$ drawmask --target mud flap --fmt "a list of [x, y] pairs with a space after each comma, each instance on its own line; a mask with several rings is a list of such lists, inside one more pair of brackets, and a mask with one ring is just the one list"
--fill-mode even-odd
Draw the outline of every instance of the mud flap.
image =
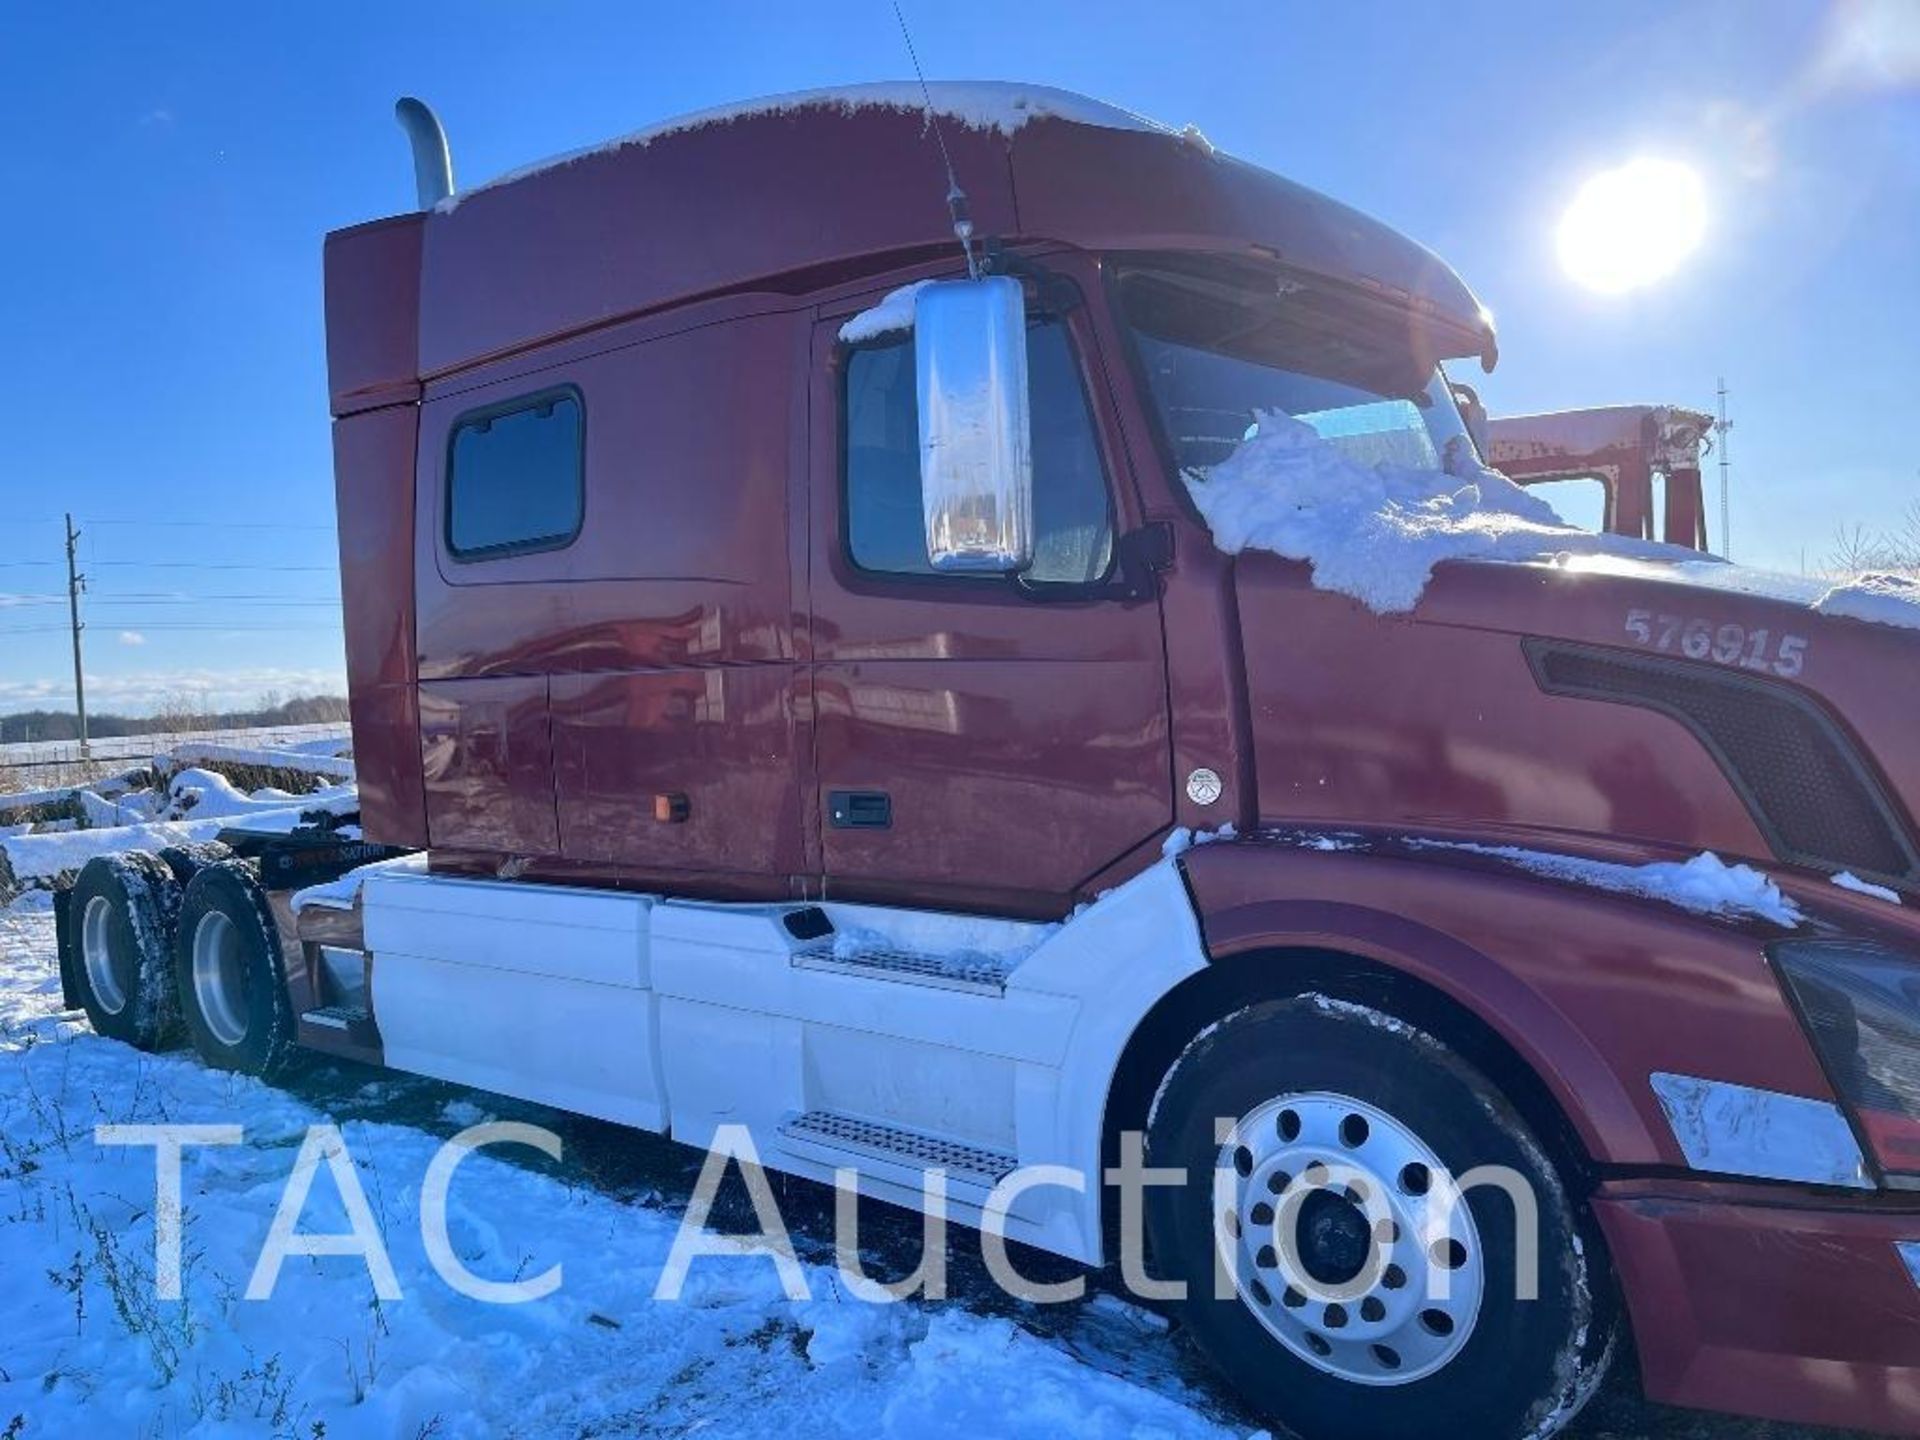
[[69, 1011], [81, 1009], [82, 1002], [75, 979], [76, 960], [70, 915], [71, 903], [71, 886], [64, 886], [54, 891], [53, 902], [57, 952], [63, 1007]]

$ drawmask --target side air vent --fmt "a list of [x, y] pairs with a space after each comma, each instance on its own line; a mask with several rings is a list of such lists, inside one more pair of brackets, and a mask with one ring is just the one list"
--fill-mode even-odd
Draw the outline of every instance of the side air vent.
[[1920, 855], [1878, 778], [1824, 710], [1807, 697], [1770, 681], [1687, 662], [1551, 641], [1528, 640], [1524, 646], [1538, 683], [1546, 693], [1636, 706], [1663, 712], [1687, 727], [1720, 765], [1779, 859], [1814, 868], [1851, 871], [1907, 884], [1920, 877]]

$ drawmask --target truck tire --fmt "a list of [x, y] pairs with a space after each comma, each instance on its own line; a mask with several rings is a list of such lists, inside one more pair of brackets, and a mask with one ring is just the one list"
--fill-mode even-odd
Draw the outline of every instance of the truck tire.
[[167, 865], [181, 887], [186, 887], [199, 870], [207, 866], [233, 857], [234, 852], [227, 846], [217, 841], [188, 841], [178, 845], [163, 848], [158, 853], [159, 858]]
[[292, 1051], [295, 1024], [287, 991], [280, 938], [266, 895], [247, 861], [229, 859], [202, 866], [192, 877], [181, 903], [172, 957], [180, 1010], [194, 1047], [208, 1065], [269, 1079], [283, 1069]]
[[143, 852], [93, 856], [81, 869], [68, 900], [74, 964], [71, 969], [81, 1004], [95, 1033], [146, 1050], [158, 1050], [174, 1035], [177, 1016], [170, 946], [181, 892], [169, 869], [154, 856]]
[[[1189, 1047], [1166, 1078], [1148, 1125], [1149, 1164], [1186, 1170], [1185, 1184], [1147, 1188], [1147, 1227], [1158, 1278], [1186, 1282], [1183, 1318], [1198, 1348], [1252, 1401], [1304, 1440], [1397, 1440], [1455, 1434], [1497, 1440], [1553, 1435], [1579, 1412], [1612, 1359], [1613, 1321], [1588, 1264], [1600, 1252], [1554, 1165], [1500, 1090], [1438, 1040], [1386, 1014], [1321, 996], [1262, 1003], [1228, 1018]], [[1522, 1226], [1509, 1193], [1476, 1183], [1462, 1196], [1452, 1181], [1479, 1167], [1498, 1166], [1532, 1192], [1538, 1211], [1537, 1299], [1521, 1299]]]

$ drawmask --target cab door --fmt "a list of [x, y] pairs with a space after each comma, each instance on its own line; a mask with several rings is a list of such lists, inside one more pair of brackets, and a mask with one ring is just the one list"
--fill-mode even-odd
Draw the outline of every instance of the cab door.
[[838, 332], [862, 302], [824, 310], [812, 344], [810, 590], [814, 741], [823, 866], [828, 895], [1049, 914], [1067, 909], [1076, 889], [1171, 824], [1173, 812], [1163, 624], [1158, 599], [1126, 598], [1115, 580], [1117, 540], [1139, 522], [1138, 500], [1110, 415], [1111, 391], [1083, 308], [1040, 309], [1030, 287], [1028, 336], [1035, 487], [1036, 561], [1024, 577], [936, 575], [927, 561], [919, 484], [913, 334], [903, 330], [849, 345]]

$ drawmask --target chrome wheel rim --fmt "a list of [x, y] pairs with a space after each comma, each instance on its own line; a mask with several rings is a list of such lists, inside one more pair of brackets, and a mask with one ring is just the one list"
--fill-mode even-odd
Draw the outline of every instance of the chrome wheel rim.
[[96, 895], [89, 899], [82, 913], [81, 942], [84, 969], [95, 1000], [103, 1012], [116, 1015], [124, 1009], [131, 984], [130, 967], [125, 957], [116, 956], [111, 935], [112, 905], [106, 896]]
[[1216, 1171], [1214, 1225], [1218, 1255], [1242, 1303], [1284, 1348], [1316, 1370], [1356, 1384], [1391, 1387], [1431, 1376], [1458, 1356], [1473, 1333], [1486, 1288], [1486, 1261], [1473, 1218], [1439, 1155], [1410, 1128], [1375, 1106], [1342, 1095], [1316, 1093], [1277, 1096], [1224, 1130]]
[[209, 1033], [224, 1046], [236, 1046], [246, 1037], [249, 987], [237, 929], [229, 918], [219, 911], [209, 911], [197, 922], [192, 941], [193, 983], [197, 1006]]

